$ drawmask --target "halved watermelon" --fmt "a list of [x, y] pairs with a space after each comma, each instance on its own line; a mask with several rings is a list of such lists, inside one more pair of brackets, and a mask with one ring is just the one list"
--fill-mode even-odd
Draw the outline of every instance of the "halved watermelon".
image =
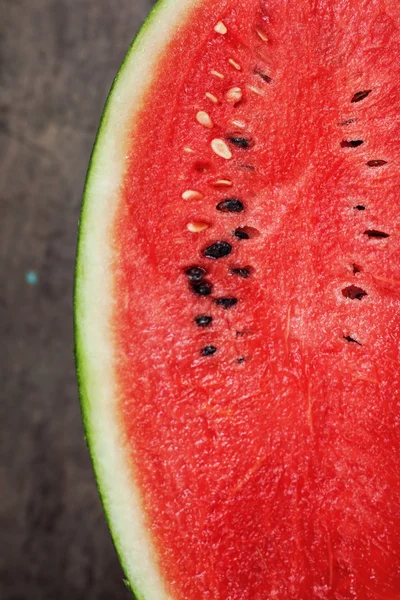
[[89, 172], [82, 215], [76, 281], [76, 332], [77, 360], [85, 426], [104, 505], [123, 566], [137, 597], [149, 600], [391, 600], [400, 599], [400, 162], [400, 3], [393, 0], [165, 0], [157, 6], [132, 47], [118, 75], [104, 113]]

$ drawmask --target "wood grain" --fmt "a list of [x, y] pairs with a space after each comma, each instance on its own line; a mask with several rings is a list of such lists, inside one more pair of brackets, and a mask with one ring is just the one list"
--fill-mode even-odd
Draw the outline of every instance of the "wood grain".
[[77, 226], [85, 173], [101, 112], [112, 80], [133, 36], [154, 2], [148, 0], [0, 0], [0, 337], [0, 599], [5, 600], [117, 600], [131, 598], [122, 581], [122, 576], [100, 506], [82, 431], [73, 360], [72, 290]]

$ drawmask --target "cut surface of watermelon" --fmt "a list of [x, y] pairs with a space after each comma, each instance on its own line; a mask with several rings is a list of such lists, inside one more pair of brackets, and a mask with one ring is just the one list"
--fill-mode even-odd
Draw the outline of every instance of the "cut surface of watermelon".
[[400, 600], [400, 314], [400, 162], [400, 4], [393, 0], [234, 0], [165, 0], [157, 5], [132, 47], [117, 78], [104, 113], [89, 172], [82, 215], [76, 277], [76, 337], [78, 370], [85, 426], [104, 505], [124, 569], [138, 598], [157, 600]]

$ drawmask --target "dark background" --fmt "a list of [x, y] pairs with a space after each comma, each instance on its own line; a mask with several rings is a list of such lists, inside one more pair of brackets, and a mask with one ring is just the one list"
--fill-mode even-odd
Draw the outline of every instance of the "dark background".
[[0, 0], [0, 397], [0, 600], [127, 600], [131, 597], [126, 589], [102, 512], [83, 435], [74, 369], [73, 348], [72, 295], [77, 227], [85, 173], [101, 113], [109, 88], [133, 36], [153, 4], [152, 0]]

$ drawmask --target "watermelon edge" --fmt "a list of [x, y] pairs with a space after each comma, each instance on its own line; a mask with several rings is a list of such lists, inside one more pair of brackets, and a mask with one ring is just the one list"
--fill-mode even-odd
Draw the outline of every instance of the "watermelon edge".
[[[90, 358], [90, 345], [85, 336], [84, 330], [93, 291], [85, 280], [85, 271], [88, 267], [87, 258], [90, 254], [87, 248], [92, 227], [95, 200], [93, 190], [102, 179], [97, 174], [96, 169], [103, 153], [103, 160], [108, 151], [106, 147], [111, 135], [108, 128], [117, 98], [125, 84], [134, 78], [134, 63], [136, 55], [153, 40], [159, 26], [164, 40], [155, 44], [156, 48], [152, 55], [147, 55], [147, 63], [155, 62], [179, 24], [200, 0], [158, 0], [147, 17], [130, 46], [111, 87], [102, 114], [90, 159], [83, 194], [81, 212], [78, 224], [78, 231], [73, 298], [74, 310], [74, 351], [78, 388], [85, 439], [89, 450], [98, 490], [106, 519], [118, 557], [126, 578], [124, 582], [138, 600], [172, 600], [167, 593], [155, 560], [155, 554], [150, 541], [145, 542], [147, 547], [147, 554], [154, 555], [150, 557], [151, 577], [142, 577], [139, 569], [129, 560], [127, 549], [122, 538], [126, 530], [123, 522], [118, 523], [118, 505], [114, 505], [115, 497], [111, 491], [110, 472], [129, 464], [120, 447], [119, 462], [105, 466], [98, 449], [102, 442], [97, 440], [100, 434], [99, 424], [96, 420], [96, 400], [93, 392], [97, 384], [89, 382], [94, 370], [99, 371], [101, 367], [95, 367], [95, 360]], [[140, 101], [151, 84], [152, 78], [148, 77], [142, 86], [135, 89], [136, 99]], [[126, 109], [125, 124], [129, 128], [138, 102], [130, 101], [131, 111]], [[134, 488], [130, 471], [124, 475], [127, 495], [129, 488]], [[142, 554], [144, 543], [136, 543], [136, 555]], [[168, 13], [174, 13], [166, 28], [163, 19]], [[142, 521], [138, 529], [144, 529], [143, 515], [137, 514], [137, 519]], [[151, 68], [147, 66], [145, 74], [151, 72]], [[116, 181], [116, 190], [121, 181]], [[137, 502], [136, 508], [140, 511], [140, 507]], [[114, 490], [115, 496], [120, 492]]]

